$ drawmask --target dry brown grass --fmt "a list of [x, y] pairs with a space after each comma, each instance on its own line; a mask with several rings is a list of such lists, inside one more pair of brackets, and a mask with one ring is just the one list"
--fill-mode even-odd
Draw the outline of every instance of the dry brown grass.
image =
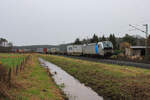
[[52, 79], [48, 74], [46, 70], [40, 66], [38, 61], [36, 57], [34, 56], [33, 55], [29, 61], [28, 59], [28, 63], [27, 63], [25, 68], [24, 71], [20, 72], [18, 76], [14, 77], [13, 78], [13, 82], [15, 87], [14, 87], [9, 91], [14, 98], [20, 100], [20, 98], [22, 98], [21, 100], [64, 100], [63, 97], [63, 96], [60, 91], [57, 87]]
[[[1, 63], [0, 65], [0, 100], [7, 100], [5, 99], [10, 100], [16, 100], [10, 91], [12, 88], [19, 88], [22, 86], [19, 84], [14, 80], [16, 76], [16, 68], [14, 67], [15, 68], [11, 68], [10, 78], [9, 75], [9, 71], [6, 66], [5, 68]], [[18, 71], [20, 72], [20, 68]]]
[[6, 69], [4, 69], [6, 68], [1, 65], [0, 66], [0, 100], [3, 98], [7, 98], [12, 99], [12, 97], [8, 92], [8, 91], [10, 88], [8, 82], [8, 73]]

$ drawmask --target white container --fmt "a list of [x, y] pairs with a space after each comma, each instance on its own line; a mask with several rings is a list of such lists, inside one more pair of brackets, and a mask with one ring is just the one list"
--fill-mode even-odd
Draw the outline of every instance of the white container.
[[82, 55], [83, 51], [83, 45], [68, 45], [67, 48], [67, 54], [70, 55]]
[[90, 44], [84, 45], [83, 50], [83, 54], [92, 55], [98, 54], [96, 52], [96, 45], [98, 44], [95, 43]]
[[84, 44], [83, 50], [83, 54], [86, 55], [99, 55], [104, 56], [104, 52], [103, 43], [101, 42], [97, 42], [99, 43], [93, 43], [85, 45]]
[[59, 53], [60, 49], [59, 51], [59, 48], [51, 48], [50, 51], [50, 53], [55, 54]]

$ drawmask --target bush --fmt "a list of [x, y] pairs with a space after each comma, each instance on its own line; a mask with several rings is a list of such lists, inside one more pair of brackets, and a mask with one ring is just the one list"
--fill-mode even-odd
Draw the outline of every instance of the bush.
[[120, 50], [114, 50], [114, 55], [118, 55], [119, 54], [123, 52]]

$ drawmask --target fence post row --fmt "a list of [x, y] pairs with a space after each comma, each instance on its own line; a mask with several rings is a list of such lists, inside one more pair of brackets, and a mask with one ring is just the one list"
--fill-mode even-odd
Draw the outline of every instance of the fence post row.
[[[8, 80], [7, 78], [6, 81], [8, 81], [9, 87], [11, 87], [11, 83], [12, 73], [15, 73], [17, 76], [18, 74], [19, 69], [21, 70], [19, 71], [24, 70], [24, 64], [26, 64], [28, 60], [30, 57], [31, 56], [28, 56], [24, 59], [23, 60], [20, 65], [17, 65], [16, 68], [14, 67], [8, 69], [8, 78], [7, 76]], [[0, 78], [1, 82], [3, 79], [1, 76]], [[5, 81], [5, 79], [3, 80]], [[21, 67], [19, 67], [19, 66], [20, 66]]]
[[[13, 72], [15, 70], [15, 74], [18, 75], [19, 68], [21, 70], [19, 71], [24, 70], [24, 64], [26, 64], [28, 59], [31, 57], [29, 56], [28, 56], [24, 59], [23, 60], [21, 63], [20, 68], [18, 64], [16, 67], [17, 68], [13, 68], [14, 69]], [[8, 80], [9, 86], [11, 82], [12, 72], [12, 68], [9, 68], [8, 75]]]
[[11, 77], [12, 73], [11, 75], [12, 71], [12, 70], [13, 69], [9, 68], [8, 77], [8, 83], [10, 88], [11, 86]]
[[16, 76], [18, 73], [18, 64], [16, 67]]
[[21, 71], [22, 71], [22, 67], [23, 65], [21, 61], [20, 70]]

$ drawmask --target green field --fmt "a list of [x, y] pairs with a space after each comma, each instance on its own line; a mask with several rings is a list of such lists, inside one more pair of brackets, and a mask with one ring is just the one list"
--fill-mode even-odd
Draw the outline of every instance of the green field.
[[19, 66], [23, 60], [26, 60], [24, 59], [28, 56], [27, 55], [13, 54], [0, 54], [0, 63], [7, 68], [16, 67], [18, 65]]
[[15, 88], [10, 91], [10, 93], [14, 93], [14, 91], [17, 91], [14, 95], [24, 100], [33, 100], [31, 99], [36, 100], [63, 100], [63, 99], [58, 87], [56, 86], [51, 77], [50, 78], [46, 72], [46, 70], [40, 66], [36, 57], [33, 57], [25, 71], [20, 74], [22, 75], [18, 75], [15, 79], [17, 82], [17, 84], [19, 84], [24, 88], [18, 89]]
[[50, 55], [48, 56], [41, 55], [40, 57], [41, 57], [57, 65], [73, 76], [81, 81], [81, 82], [90, 87], [98, 93], [100, 95], [105, 97], [103, 98], [110, 98], [113, 100], [149, 100], [150, 98], [150, 70], [127, 66], [123, 66], [108, 64], [99, 63], [82, 60], [75, 59], [57, 56]]
[[[3, 64], [0, 67], [6, 68], [6, 69], [20, 64], [27, 56], [31, 56], [30, 57], [27, 61], [24, 66], [24, 70], [20, 71], [19, 69], [18, 71], [18, 75], [15, 74], [15, 72], [12, 72], [11, 81], [11, 88], [7, 83], [7, 79], [6, 82], [0, 80], [0, 100], [64, 100], [65, 96], [62, 93], [59, 88], [60, 87], [56, 85], [51, 76], [49, 76], [47, 72], [39, 63], [37, 56], [33, 54], [31, 55], [21, 54], [0, 54], [0, 62]], [[7, 77], [7, 74], [6, 75]]]
[[[19, 66], [20, 65], [22, 61], [24, 61], [27, 56], [30, 56], [30, 58], [25, 64], [24, 70], [20, 71], [18, 71], [18, 75], [14, 74], [15, 73], [13, 70], [12, 77], [11, 82], [12, 86], [11, 87], [7, 87], [7, 82], [5, 83], [0, 82], [0, 100], [5, 100], [7, 97], [7, 100], [11, 100], [10, 97], [14, 98], [16, 100], [64, 100], [64, 96], [61, 92], [59, 88], [54, 82], [52, 78], [52, 76], [49, 76], [45, 69], [39, 64], [38, 57], [39, 56], [57, 65], [76, 78], [81, 82], [90, 87], [94, 90], [101, 96], [105, 98], [111, 98], [111, 100], [149, 100], [150, 98], [150, 70], [127, 66], [123, 66], [108, 64], [99, 63], [88, 61], [57, 56], [49, 55], [41, 55], [31, 54], [33, 55], [27, 54], [0, 54], [0, 59], [1, 65], [0, 67], [2, 67], [6, 69], [13, 67]], [[2, 89], [6, 92], [4, 96], [2, 97], [1, 98]], [[8, 73], [4, 74], [7, 75]]]

